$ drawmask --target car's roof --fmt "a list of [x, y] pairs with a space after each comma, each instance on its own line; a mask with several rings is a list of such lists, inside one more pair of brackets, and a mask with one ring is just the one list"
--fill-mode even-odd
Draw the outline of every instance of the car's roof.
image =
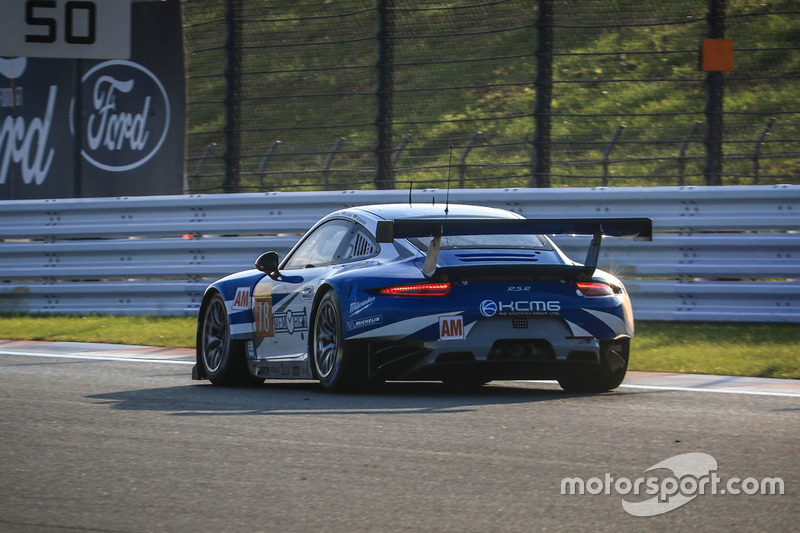
[[447, 206], [443, 203], [433, 205], [429, 204], [381, 204], [362, 206], [350, 209], [370, 214], [380, 219], [388, 220], [397, 219], [442, 217], [447, 216], [459, 218], [518, 218], [520, 216], [506, 210], [488, 207], [459, 204], [451, 204]]

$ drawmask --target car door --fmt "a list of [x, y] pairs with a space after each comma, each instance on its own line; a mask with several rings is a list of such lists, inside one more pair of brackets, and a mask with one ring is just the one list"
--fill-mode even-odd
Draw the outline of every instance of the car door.
[[304, 359], [307, 353], [309, 324], [314, 296], [320, 283], [340, 264], [352, 238], [354, 223], [343, 219], [333, 219], [320, 225], [306, 236], [297, 248], [293, 250], [284, 262], [278, 276], [274, 278], [267, 276], [257, 283], [254, 296], [255, 340], [255, 351], [257, 359]]

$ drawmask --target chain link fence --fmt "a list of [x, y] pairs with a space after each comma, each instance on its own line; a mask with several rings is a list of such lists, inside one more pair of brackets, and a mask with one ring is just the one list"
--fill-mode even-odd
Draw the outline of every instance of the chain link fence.
[[[800, 7], [794, 0], [623, 0], [600, 2], [591, 0], [355, 1], [182, 0], [187, 52], [188, 133], [187, 192], [368, 189], [375, 188], [550, 186], [619, 186], [799, 183], [800, 179], [800, 15]], [[711, 35], [735, 40], [735, 66], [733, 72], [711, 73], [699, 69], [700, 42]]]

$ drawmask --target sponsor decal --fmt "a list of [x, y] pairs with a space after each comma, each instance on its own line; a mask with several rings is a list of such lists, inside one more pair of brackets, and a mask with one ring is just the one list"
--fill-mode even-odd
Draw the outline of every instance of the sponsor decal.
[[530, 300], [510, 301], [500, 301], [484, 300], [480, 305], [480, 311], [482, 315], [486, 317], [499, 316], [526, 316], [557, 315], [561, 315], [561, 305], [560, 301], [553, 300], [543, 301]]
[[344, 217], [350, 218], [363, 225], [365, 225], [365, 219], [355, 212], [346, 211], [340, 214]]
[[382, 316], [379, 315], [366, 318], [362, 318], [357, 320], [348, 321], [347, 326], [348, 330], [352, 330], [361, 328], [366, 327], [378, 325], [382, 323]]
[[495, 302], [490, 300], [484, 300], [480, 305], [480, 311], [483, 316], [487, 317], [491, 317], [497, 314], [497, 306]]
[[256, 323], [256, 332], [258, 337], [273, 337], [275, 332], [273, 326], [272, 303], [272, 283], [258, 283], [255, 290], [254, 315]]
[[250, 299], [250, 287], [238, 287], [231, 308], [234, 311], [240, 311], [249, 309]]
[[508, 292], [529, 292], [532, 290], [531, 286], [509, 286], [508, 288]]
[[465, 338], [463, 319], [463, 316], [448, 316], [444, 317], [439, 317], [439, 336], [440, 340], [461, 340]]
[[274, 329], [275, 333], [287, 333], [292, 334], [295, 332], [308, 331], [308, 324], [306, 308], [303, 308], [302, 313], [290, 310], [282, 313], [275, 313], [273, 316]]
[[170, 103], [166, 90], [160, 80], [149, 70], [136, 62], [121, 60], [112, 60], [98, 64], [85, 74], [82, 81], [90, 90], [90, 98], [83, 104], [90, 109], [84, 125], [87, 146], [82, 152], [84, 159], [97, 168], [112, 172], [121, 172], [136, 169], [151, 159], [160, 149], [167, 135], [170, 125]]
[[[54, 116], [58, 87], [50, 85], [43, 117], [35, 117], [26, 123], [26, 119], [14, 112], [5, 117], [0, 125], [0, 184], [5, 184], [8, 178], [9, 167], [12, 163], [20, 166], [23, 183], [41, 185], [45, 182], [55, 154], [49, 138]], [[23, 107], [23, 87], [19, 87], [3, 89], [0, 98], [3, 107]], [[1, 69], [4, 76], [14, 79], [24, 72], [27, 61], [17, 60], [13, 63], [8, 63]]]
[[368, 297], [367, 299], [359, 302], [351, 302], [349, 308], [351, 316], [359, 314], [366, 309], [372, 305], [375, 301], [375, 297]]

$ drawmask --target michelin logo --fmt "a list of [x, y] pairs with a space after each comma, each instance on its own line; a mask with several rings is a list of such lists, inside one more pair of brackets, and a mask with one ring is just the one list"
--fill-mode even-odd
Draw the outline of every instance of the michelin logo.
[[382, 323], [382, 316], [374, 316], [372, 317], [364, 318], [356, 320], [348, 321], [347, 326], [348, 330], [352, 330], [361, 328], [365, 327], [374, 326], [378, 325]]

